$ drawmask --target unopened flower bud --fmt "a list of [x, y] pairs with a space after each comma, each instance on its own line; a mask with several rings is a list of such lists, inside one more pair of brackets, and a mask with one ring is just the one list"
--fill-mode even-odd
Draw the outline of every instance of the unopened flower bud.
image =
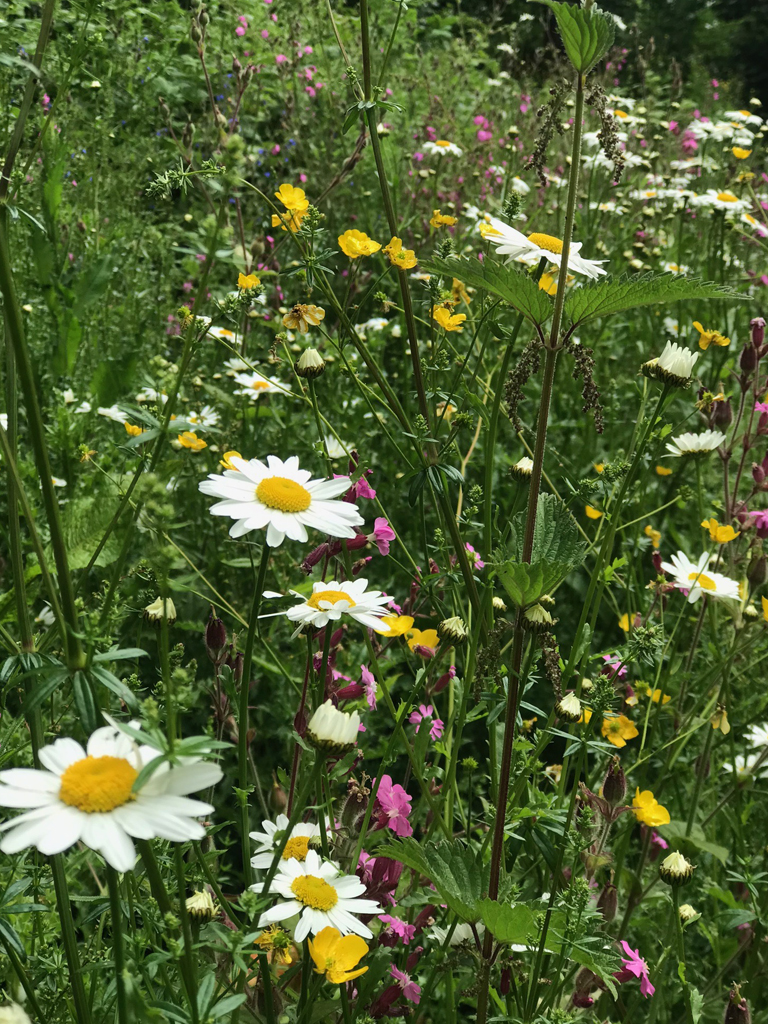
[[752, 343], [756, 349], [761, 347], [764, 339], [766, 322], [764, 318], [760, 317], [750, 320], [751, 336]]
[[746, 999], [742, 996], [738, 985], [734, 985], [729, 994], [729, 1001], [725, 1011], [724, 1024], [751, 1024], [751, 1014]]
[[160, 597], [144, 608], [144, 620], [160, 628], [164, 616], [169, 627], [175, 623], [177, 616], [176, 609], [173, 601], [169, 597], [164, 600]]
[[537, 603], [531, 607], [526, 609], [523, 614], [523, 627], [534, 632], [546, 632], [551, 630], [557, 621], [541, 603]]
[[192, 920], [199, 924], [207, 922], [213, 919], [215, 912], [215, 906], [212, 898], [207, 891], [196, 891], [193, 895], [186, 900], [186, 908], [189, 915]]
[[196, 20], [193, 20], [190, 30], [190, 35], [193, 41], [199, 46], [202, 40], [202, 32], [198, 23]]
[[205, 631], [205, 644], [207, 653], [210, 660], [214, 665], [220, 664], [223, 659], [227, 641], [227, 633], [226, 628], [222, 620], [215, 615], [213, 608], [211, 608]]
[[555, 713], [561, 718], [571, 722], [578, 722], [582, 714], [582, 709], [581, 702], [574, 692], [568, 692], [560, 699], [555, 706]]
[[752, 465], [752, 474], [754, 482], [759, 486], [764, 483], [766, 476], [765, 472], [761, 465], [754, 463]]
[[284, 812], [287, 807], [288, 802], [287, 795], [273, 772], [273, 781], [269, 797], [269, 802], [272, 809], [279, 813]]
[[679, 915], [682, 922], [686, 923], [696, 919], [701, 916], [692, 905], [686, 903], [679, 906]]
[[31, 1020], [23, 1008], [17, 1002], [11, 1002], [0, 1005], [0, 1024], [32, 1024]]
[[500, 596], [493, 596], [492, 603], [494, 611], [503, 612], [507, 611], [507, 606], [504, 601]]
[[440, 622], [437, 628], [438, 635], [443, 639], [455, 645], [459, 645], [466, 642], [468, 636], [466, 624], [459, 616], [453, 616]]
[[604, 780], [602, 790], [604, 798], [611, 807], [616, 807], [623, 803], [626, 795], [627, 787], [626, 778], [618, 756], [614, 756], [609, 767]]
[[510, 470], [511, 475], [521, 480], [529, 480], [531, 476], [533, 467], [533, 461], [529, 457], [525, 456], [518, 460], [518, 462], [511, 467]]
[[710, 423], [712, 427], [720, 428], [724, 428], [730, 425], [733, 419], [733, 413], [730, 398], [713, 402], [712, 409], [710, 415]]
[[316, 379], [324, 373], [326, 364], [318, 350], [314, 348], [306, 348], [294, 365], [294, 370], [298, 376], [307, 379]]
[[750, 343], [744, 347], [740, 356], [739, 365], [742, 372], [746, 375], [751, 375], [754, 371], [758, 362], [758, 357], [755, 349]]
[[352, 750], [357, 742], [360, 720], [359, 714], [355, 712], [351, 714], [339, 711], [329, 698], [315, 711], [308, 725], [306, 738], [317, 750], [329, 755], [339, 756]]
[[607, 883], [604, 887], [599, 896], [597, 902], [597, 907], [606, 922], [612, 922], [616, 916], [617, 910], [617, 889], [612, 883]]
[[679, 852], [675, 851], [667, 856], [661, 864], [659, 869], [660, 877], [671, 886], [678, 886], [683, 884], [691, 878], [696, 867], [690, 862]]
[[748, 567], [747, 576], [751, 589], [756, 589], [764, 585], [768, 578], [768, 561], [763, 553], [757, 552], [753, 556]]

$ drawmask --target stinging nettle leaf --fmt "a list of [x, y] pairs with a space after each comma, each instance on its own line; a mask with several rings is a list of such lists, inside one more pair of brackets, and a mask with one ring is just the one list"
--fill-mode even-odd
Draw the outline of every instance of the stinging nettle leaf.
[[544, 291], [540, 289], [537, 282], [526, 273], [486, 257], [482, 262], [474, 258], [453, 257], [433, 258], [423, 266], [427, 272], [460, 279], [465, 285], [489, 292], [519, 311], [527, 320], [536, 325], [541, 325], [549, 319], [552, 313], [553, 304]]
[[451, 910], [464, 921], [477, 921], [480, 915], [479, 904], [488, 887], [488, 865], [483, 866], [477, 855], [460, 842], [429, 843], [424, 847], [410, 837], [377, 849], [377, 855], [398, 861], [431, 879], [440, 895]]
[[595, 4], [588, 8], [552, 0], [535, 0], [550, 8], [554, 13], [567, 56], [576, 70], [582, 75], [586, 75], [609, 49], [613, 42], [615, 31], [615, 22]]

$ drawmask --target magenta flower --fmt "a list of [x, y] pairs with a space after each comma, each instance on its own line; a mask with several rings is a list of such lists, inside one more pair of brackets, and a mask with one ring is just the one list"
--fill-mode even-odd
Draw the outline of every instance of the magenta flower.
[[282, 64], [287, 63], [289, 59], [286, 55], [282, 54], [278, 54], [275, 58], [276, 62], [278, 65]]
[[378, 824], [380, 828], [388, 827], [400, 837], [410, 837], [413, 833], [413, 829], [407, 818], [411, 812], [411, 798], [400, 784], [393, 784], [390, 775], [382, 775], [378, 789], [374, 811], [378, 816]]
[[646, 961], [639, 956], [639, 950], [633, 951], [626, 940], [622, 940], [621, 945], [626, 955], [622, 960], [622, 970], [613, 975], [621, 984], [634, 978], [641, 980], [641, 994], [646, 998], [653, 995], [656, 990], [649, 980], [649, 971]]
[[414, 936], [416, 931], [415, 925], [411, 925], [404, 921], [389, 914], [379, 915], [379, 920], [383, 922], [386, 926], [386, 931], [390, 932], [397, 939], [401, 940], [406, 946]]
[[627, 675], [627, 668], [622, 659], [617, 655], [603, 655], [602, 658], [607, 663], [603, 666], [602, 673], [612, 677], [615, 676], [620, 679]]
[[376, 683], [375, 678], [366, 665], [361, 665], [361, 681], [364, 689], [367, 702], [371, 710], [376, 710], [377, 705], [376, 700]]
[[768, 537], [768, 510], [751, 511], [748, 515], [754, 518], [758, 536], [762, 538]]
[[768, 402], [756, 402], [753, 410], [762, 413], [768, 413]]
[[410, 976], [393, 965], [390, 969], [391, 974], [398, 984], [403, 993], [404, 997], [415, 1004], [420, 1003], [421, 990], [420, 986], [411, 980]]
[[388, 556], [390, 549], [390, 544], [395, 538], [395, 534], [385, 517], [377, 517], [374, 522], [374, 529], [369, 539], [375, 543], [381, 555]]
[[432, 705], [422, 705], [418, 709], [410, 714], [409, 723], [416, 725], [416, 731], [418, 734], [422, 722], [431, 722], [430, 729], [430, 736], [433, 741], [440, 739], [444, 731], [444, 722], [436, 716], [433, 720], [434, 710]]
[[484, 568], [485, 562], [480, 557], [471, 544], [467, 543], [466, 542], [465, 547], [468, 554], [470, 563], [477, 569], [480, 570]]

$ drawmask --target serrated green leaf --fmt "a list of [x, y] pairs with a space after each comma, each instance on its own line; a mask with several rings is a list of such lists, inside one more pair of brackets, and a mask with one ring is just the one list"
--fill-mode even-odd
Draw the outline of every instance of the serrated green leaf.
[[512, 905], [497, 902], [486, 898], [479, 905], [480, 914], [484, 923], [498, 941], [503, 943], [528, 944], [530, 937], [536, 933], [536, 916], [529, 906], [522, 904]]
[[577, 71], [582, 75], [587, 74], [607, 51], [613, 42], [615, 31], [615, 23], [595, 3], [588, 9], [555, 0], [535, 0], [548, 6], [554, 13], [567, 56]]
[[544, 573], [540, 563], [534, 566], [524, 563], [515, 563], [510, 561], [502, 564], [496, 570], [497, 575], [513, 603], [519, 608], [523, 608], [535, 602], [546, 590], [544, 583]]
[[665, 273], [661, 274], [648, 274], [633, 278], [609, 279], [575, 289], [567, 298], [565, 304], [565, 315], [574, 326], [579, 326], [599, 318], [642, 306], [660, 303], [669, 303], [693, 299], [702, 300], [716, 298], [728, 300], [742, 300], [746, 297], [726, 286]]
[[[562, 500], [554, 495], [545, 493], [539, 495], [531, 556], [531, 563], [543, 562], [577, 564], [584, 555], [585, 545], [580, 536], [576, 521]], [[525, 521], [525, 514], [521, 513], [513, 518], [510, 523], [510, 541], [509, 550], [513, 560], [521, 560], [523, 553], [523, 541]]]
[[464, 921], [474, 922], [479, 919], [480, 913], [478, 908], [482, 897], [488, 886], [488, 866], [481, 863], [476, 855], [458, 840], [442, 843], [429, 843], [423, 848], [411, 837], [377, 848], [377, 855], [395, 860], [430, 878], [441, 897], [451, 910]]
[[486, 257], [482, 262], [474, 258], [453, 257], [443, 259], [434, 257], [423, 266], [428, 273], [458, 278], [466, 285], [487, 291], [515, 308], [531, 323], [541, 325], [549, 319], [552, 313], [553, 304], [545, 292], [539, 288], [538, 283], [525, 272]]

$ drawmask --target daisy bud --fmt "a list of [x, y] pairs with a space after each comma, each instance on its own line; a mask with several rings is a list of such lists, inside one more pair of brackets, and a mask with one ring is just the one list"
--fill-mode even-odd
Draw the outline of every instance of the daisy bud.
[[641, 372], [647, 377], [678, 388], [687, 388], [691, 385], [693, 368], [700, 353], [693, 352], [673, 342], [667, 342], [661, 356], [650, 360], [641, 366]]
[[356, 745], [360, 722], [359, 713], [347, 713], [339, 711], [329, 699], [315, 711], [308, 724], [306, 738], [318, 751], [339, 756], [353, 749]]
[[160, 628], [164, 616], [167, 620], [167, 623], [169, 627], [175, 623], [177, 616], [176, 609], [173, 601], [169, 597], [164, 600], [160, 597], [144, 608], [144, 620]]
[[609, 767], [603, 783], [602, 791], [604, 799], [608, 802], [611, 807], [616, 807], [623, 803], [626, 795], [627, 787], [626, 778], [624, 773], [618, 756], [614, 756]]
[[507, 606], [502, 598], [498, 596], [494, 596], [492, 600], [493, 610], [500, 612], [507, 612]]
[[438, 635], [443, 639], [455, 645], [460, 645], [466, 642], [468, 635], [466, 625], [462, 619], [456, 615], [440, 622], [437, 628]]
[[577, 722], [581, 718], [582, 712], [582, 707], [580, 699], [573, 692], [569, 692], [558, 701], [555, 707], [555, 711], [558, 717], [570, 722]]
[[751, 1014], [745, 998], [741, 996], [739, 985], [734, 985], [729, 994], [729, 999], [724, 1018], [724, 1024], [751, 1024]]
[[529, 480], [531, 476], [533, 467], [533, 460], [526, 456], [520, 459], [516, 464], [511, 467], [510, 471], [511, 475], [521, 480]]
[[14, 1001], [0, 1006], [0, 1024], [32, 1024], [31, 1020], [22, 1007]]
[[206, 891], [196, 891], [193, 895], [186, 900], [186, 908], [190, 917], [195, 923], [200, 924], [205, 923], [213, 919], [216, 909], [211, 895]]
[[210, 660], [214, 665], [220, 664], [223, 659], [227, 640], [227, 633], [226, 628], [222, 620], [216, 616], [212, 607], [206, 627], [205, 632], [205, 644], [207, 653]]
[[306, 348], [294, 365], [294, 370], [298, 376], [307, 379], [316, 379], [324, 373], [326, 364], [318, 350], [314, 348]]
[[555, 603], [555, 599], [549, 594], [543, 594], [539, 599], [539, 604], [543, 605], [547, 607], [554, 607]]
[[526, 609], [523, 614], [523, 622], [524, 628], [534, 632], [549, 632], [558, 620], [553, 617], [542, 604], [538, 603]]
[[661, 864], [659, 869], [660, 877], [671, 886], [678, 886], [683, 884], [692, 877], [695, 867], [680, 853], [676, 851], [668, 855]]
[[679, 915], [682, 922], [685, 923], [698, 919], [701, 915], [689, 904], [683, 904], [679, 906]]

